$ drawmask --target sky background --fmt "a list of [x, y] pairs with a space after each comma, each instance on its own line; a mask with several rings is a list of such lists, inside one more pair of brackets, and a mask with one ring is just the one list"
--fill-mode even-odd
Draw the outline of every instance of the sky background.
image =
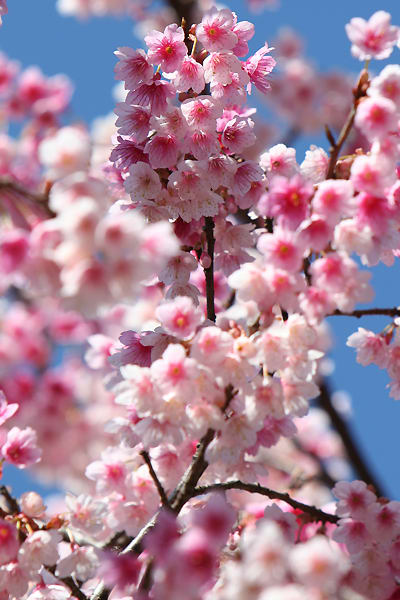
[[[55, 0], [8, 0], [9, 11], [0, 30], [0, 50], [26, 67], [37, 64], [47, 76], [63, 73], [69, 76], [75, 87], [72, 108], [72, 118], [91, 122], [94, 118], [112, 112], [114, 104], [112, 89], [115, 84], [113, 69], [116, 61], [113, 53], [118, 46], [138, 47], [142, 43], [134, 36], [132, 21], [118, 18], [101, 18], [80, 22], [72, 18], [61, 17], [56, 11]], [[351, 422], [355, 437], [388, 494], [394, 499], [400, 500], [400, 403], [390, 398], [385, 387], [388, 382], [387, 374], [374, 366], [362, 367], [355, 362], [355, 352], [345, 345], [346, 338], [360, 326], [379, 332], [390, 322], [386, 317], [371, 317], [360, 320], [334, 316], [330, 319], [335, 345], [332, 353], [335, 369], [331, 377], [332, 389], [345, 391], [351, 396], [353, 414]], [[379, 1], [375, 0], [335, 0], [281, 0], [281, 7], [275, 11], [266, 10], [260, 14], [251, 13], [243, 0], [225, 3], [238, 13], [238, 20], [250, 20], [256, 24], [256, 33], [249, 48], [254, 52], [267, 41], [271, 41], [281, 26], [291, 26], [305, 39], [305, 53], [320, 70], [341, 69], [356, 76], [362, 65], [350, 55], [350, 45], [343, 26], [353, 17], [358, 16], [368, 19], [377, 9], [391, 12], [393, 24], [400, 25], [400, 0]], [[374, 268], [372, 282], [377, 296], [371, 306], [388, 307], [400, 305], [400, 274], [398, 260], [392, 268], [380, 267]], [[44, 494], [50, 490], [32, 481], [22, 472], [9, 468], [5, 470], [4, 483], [12, 485], [15, 495], [33, 487]], [[388, 61], [372, 61], [371, 69], [378, 73], [386, 63], [400, 63], [400, 51], [396, 49]], [[296, 145], [298, 161], [302, 162], [305, 146], [304, 140]], [[328, 146], [319, 138], [315, 138], [314, 143]]]

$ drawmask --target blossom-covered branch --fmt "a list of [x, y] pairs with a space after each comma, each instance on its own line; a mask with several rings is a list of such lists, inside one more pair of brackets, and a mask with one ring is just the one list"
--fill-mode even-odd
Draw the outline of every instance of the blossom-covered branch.
[[338, 516], [327, 513], [320, 509], [314, 506], [307, 505], [290, 497], [288, 493], [282, 493], [265, 487], [259, 484], [252, 484], [239, 481], [229, 481], [222, 483], [217, 483], [206, 486], [202, 486], [195, 488], [193, 495], [196, 496], [207, 494], [216, 491], [225, 491], [235, 489], [259, 494], [267, 497], [271, 499], [280, 500], [288, 504], [294, 508], [301, 511], [307, 515], [310, 520], [326, 522], [337, 524]]

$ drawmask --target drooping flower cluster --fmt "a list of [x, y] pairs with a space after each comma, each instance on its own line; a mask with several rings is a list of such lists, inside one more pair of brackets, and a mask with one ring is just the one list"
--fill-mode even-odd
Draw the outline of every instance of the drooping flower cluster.
[[[241, 208], [248, 208], [254, 204], [261, 192], [264, 180], [262, 171], [254, 160], [236, 161], [234, 155], [241, 155], [255, 143], [254, 124], [247, 111], [241, 107], [252, 84], [265, 93], [269, 86], [265, 78], [273, 68], [275, 60], [265, 55], [271, 50], [266, 46], [244, 62], [238, 59], [248, 53], [247, 41], [254, 35], [254, 27], [248, 22], [237, 22], [235, 15], [227, 9], [210, 11], [196, 30], [196, 38], [203, 46], [208, 55], [200, 63], [199, 54], [193, 53], [189, 56], [182, 28], [172, 25], [167, 27], [163, 33], [154, 31], [145, 37], [148, 53], [122, 48], [118, 50], [117, 78], [123, 80], [128, 93], [124, 102], [117, 105], [119, 141], [111, 156], [116, 168], [121, 172], [126, 190], [130, 195], [133, 205], [140, 208], [149, 219], [172, 218], [188, 222], [218, 215], [226, 198]], [[178, 107], [173, 104], [177, 92], [188, 94]], [[158, 64], [167, 79], [162, 79], [159, 71], [153, 72], [153, 64]], [[207, 83], [210, 87], [210, 95], [202, 94]]]

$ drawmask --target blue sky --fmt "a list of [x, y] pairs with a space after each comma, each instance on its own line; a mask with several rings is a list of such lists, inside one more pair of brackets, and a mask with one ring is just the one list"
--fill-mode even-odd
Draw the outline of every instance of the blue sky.
[[[112, 111], [114, 103], [111, 90], [115, 82], [113, 72], [115, 62], [114, 51], [118, 46], [137, 46], [140, 42], [134, 37], [132, 22], [126, 19], [95, 19], [85, 22], [59, 16], [55, 8], [55, 0], [9, 0], [9, 12], [0, 31], [0, 48], [11, 58], [19, 60], [24, 67], [37, 63], [47, 76], [65, 72], [76, 86], [73, 101], [73, 118], [88, 121]], [[345, 339], [360, 326], [379, 331], [388, 323], [388, 319], [377, 317], [365, 318], [361, 321], [339, 317], [330, 319], [336, 344], [332, 354], [336, 367], [332, 377], [334, 389], [347, 391], [352, 397], [354, 415], [352, 421], [356, 437], [389, 494], [394, 498], [400, 499], [400, 478], [397, 458], [400, 446], [399, 426], [400, 422], [400, 403], [389, 398], [385, 386], [388, 382], [387, 375], [374, 366], [365, 368], [356, 364], [353, 350], [345, 346]], [[236, 11], [240, 20], [247, 19], [256, 23], [256, 35], [251, 44], [251, 50], [257, 50], [266, 40], [271, 41], [280, 27], [288, 25], [297, 30], [306, 40], [306, 53], [321, 70], [337, 68], [356, 74], [361, 64], [350, 56], [350, 45], [343, 27], [354, 16], [368, 17], [377, 10], [386, 10], [392, 14], [393, 22], [400, 25], [400, 0], [359, 0], [330, 2], [318, 0], [281, 0], [282, 7], [277, 11], [267, 11], [257, 15], [251, 14], [242, 0], [226, 4]], [[373, 283], [376, 290], [375, 306], [394, 306], [400, 304], [399, 266], [397, 262], [393, 268], [380, 267], [373, 270]], [[27, 482], [10, 474], [5, 478], [5, 483], [12, 483], [17, 493], [27, 489]], [[389, 62], [399, 62], [400, 52], [396, 49]], [[371, 67], [378, 72], [384, 64], [374, 60]], [[299, 144], [298, 159], [302, 159], [305, 144]]]

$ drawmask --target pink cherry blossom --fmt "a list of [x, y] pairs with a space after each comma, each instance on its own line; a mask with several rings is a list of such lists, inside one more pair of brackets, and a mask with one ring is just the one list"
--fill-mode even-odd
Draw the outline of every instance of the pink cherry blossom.
[[127, 461], [132, 458], [132, 453], [127, 450], [109, 447], [103, 452], [100, 460], [90, 463], [86, 469], [86, 476], [90, 479], [95, 481], [99, 491], [108, 491], [117, 490], [123, 493], [126, 491], [126, 477], [128, 473], [127, 465]]
[[306, 151], [305, 159], [300, 166], [301, 173], [305, 178], [315, 184], [322, 182], [325, 180], [328, 169], [329, 161], [328, 155], [323, 148], [318, 147], [314, 145], [311, 145], [310, 149]]
[[129, 585], [136, 584], [142, 564], [137, 557], [128, 555], [122, 555], [118, 556], [111, 552], [108, 552], [103, 555], [100, 568], [100, 575], [104, 580], [107, 586], [112, 587], [116, 586], [121, 589], [125, 588]]
[[252, 161], [245, 161], [239, 164], [234, 175], [232, 184], [230, 188], [234, 194], [243, 195], [247, 194], [250, 190], [253, 183], [255, 182], [262, 181], [263, 177], [262, 170], [256, 162]]
[[128, 47], [120, 47], [115, 53], [119, 60], [119, 61], [115, 67], [115, 77], [119, 80], [125, 81], [125, 89], [134, 90], [140, 83], [150, 83], [153, 77], [153, 70], [144, 51], [140, 49], [138, 50], [134, 50]]
[[296, 175], [289, 180], [282, 177], [274, 177], [269, 190], [270, 216], [275, 216], [280, 224], [285, 227], [295, 230], [301, 222], [308, 216], [309, 210], [309, 204], [313, 191], [312, 185], [304, 180], [300, 175]]
[[151, 354], [152, 346], [145, 346], [142, 342], [146, 335], [146, 333], [139, 334], [133, 331], [125, 331], [120, 335], [119, 340], [125, 348], [120, 349], [115, 347], [108, 360], [111, 365], [118, 367], [127, 364], [136, 364], [140, 366], [147, 367], [151, 365]]
[[352, 482], [340, 482], [335, 485], [333, 489], [333, 493], [339, 500], [337, 508], [337, 514], [340, 516], [350, 516], [356, 518], [363, 518], [371, 505], [376, 501], [376, 497], [374, 493], [368, 489], [366, 484], [361, 481], [354, 481]]
[[197, 96], [196, 98], [185, 100], [181, 105], [182, 112], [189, 126], [192, 127], [203, 129], [215, 128], [215, 121], [222, 113], [222, 111], [209, 96]]
[[396, 105], [399, 110], [400, 106], [400, 65], [387, 65], [381, 72], [380, 74], [372, 79], [367, 92], [370, 97], [384, 97], [390, 99]]
[[296, 150], [293, 148], [288, 148], [283, 144], [278, 144], [268, 149], [270, 150], [260, 156], [260, 165], [266, 170], [268, 174], [275, 175], [279, 175], [287, 177], [293, 176], [298, 169], [296, 161]]
[[[204, 90], [205, 84], [203, 67], [195, 60], [191, 57], [185, 56], [183, 61], [179, 68], [180, 69], [171, 75], [172, 81], [178, 92], [186, 92], [191, 89], [198, 94]], [[174, 76], [172, 80], [172, 75]]]
[[16, 557], [18, 551], [19, 545], [17, 537], [17, 530], [14, 524], [10, 522], [0, 518], [0, 564], [2, 565], [11, 561]]
[[130, 105], [123, 103], [118, 103], [114, 111], [118, 117], [116, 125], [119, 129], [119, 133], [122, 135], [132, 135], [137, 142], [141, 142], [147, 138], [150, 126], [150, 114], [149, 110], [140, 106]]
[[176, 297], [172, 302], [167, 302], [158, 306], [156, 312], [156, 316], [160, 321], [164, 329], [170, 334], [182, 340], [188, 339], [193, 336], [201, 320], [201, 313], [195, 308], [191, 299], [187, 297]]
[[253, 83], [259, 91], [265, 94], [270, 89], [270, 85], [266, 78], [276, 65], [276, 61], [271, 57], [265, 55], [273, 50], [273, 48], [269, 48], [267, 43], [260, 49], [244, 63], [244, 68], [250, 78], [250, 82], [248, 85], [248, 90], [249, 94]]
[[24, 468], [32, 465], [40, 461], [42, 452], [40, 448], [37, 447], [37, 434], [32, 428], [28, 427], [22, 430], [17, 427], [13, 427], [7, 434], [7, 439], [1, 450], [3, 457], [6, 461], [20, 468]]
[[330, 544], [325, 536], [317, 536], [303, 544], [297, 545], [292, 551], [290, 555], [290, 562], [292, 570], [301, 582], [308, 585], [315, 586], [327, 591], [335, 589], [337, 584], [341, 577], [345, 574], [349, 567], [348, 562], [344, 554], [340, 552], [338, 548]]
[[236, 35], [238, 39], [237, 43], [232, 50], [235, 55], [239, 57], [245, 56], [249, 50], [247, 42], [254, 36], [255, 30], [253, 23], [246, 21], [240, 21], [233, 26], [232, 30]]
[[398, 129], [398, 118], [396, 106], [390, 99], [383, 97], [370, 97], [363, 100], [359, 105], [356, 113], [355, 122], [356, 126], [371, 140], [384, 137], [390, 132], [396, 132]]
[[176, 563], [179, 567], [179, 576], [184, 578], [192, 585], [200, 585], [211, 579], [216, 563], [216, 552], [215, 543], [201, 527], [191, 527], [174, 545], [173, 552], [175, 553]]
[[339, 221], [341, 217], [351, 214], [353, 193], [353, 187], [351, 181], [337, 179], [335, 180], [327, 180], [320, 183], [317, 190], [314, 195], [312, 202], [313, 211], [318, 214], [323, 216], [330, 223], [335, 224]]
[[372, 154], [357, 156], [352, 165], [350, 179], [358, 191], [364, 191], [370, 194], [379, 196], [382, 195], [382, 190], [391, 186], [394, 182], [394, 176], [390, 162], [384, 156]]
[[254, 122], [250, 119], [241, 119], [238, 115], [227, 123], [222, 133], [221, 140], [222, 143], [229, 153], [233, 154], [236, 153], [238, 154], [255, 142], [256, 137], [253, 132]]
[[27, 572], [33, 573], [41, 567], [41, 565], [46, 565], [50, 566], [55, 564], [59, 558], [58, 545], [61, 540], [61, 536], [58, 532], [54, 531], [37, 531], [31, 534], [24, 542], [21, 546], [18, 553], [18, 559], [21, 566]]
[[180, 68], [183, 60], [187, 53], [187, 48], [184, 42], [185, 35], [183, 29], [175, 24], [171, 24], [165, 28], [164, 33], [154, 30], [149, 33], [144, 39], [149, 49], [148, 54], [148, 59], [151, 64], [160, 65], [162, 70], [168, 73], [174, 72]]
[[8, 404], [4, 392], [0, 390], [0, 426], [4, 425], [19, 409], [19, 404], [15, 403]]
[[369, 533], [364, 522], [351, 519], [340, 519], [337, 528], [333, 534], [333, 539], [340, 543], [344, 543], [350, 552], [354, 554], [361, 551], [369, 541]]
[[387, 366], [389, 349], [388, 344], [384, 336], [378, 335], [363, 328], [359, 327], [357, 332], [353, 333], [348, 339], [346, 344], [357, 349], [357, 362], [365, 366], [371, 363], [376, 364], [381, 368], [385, 368]]
[[44, 505], [42, 497], [37, 493], [33, 491], [23, 493], [20, 499], [20, 505], [22, 510], [27, 516], [39, 518], [43, 516], [47, 507]]
[[179, 146], [178, 139], [173, 135], [163, 135], [157, 134], [145, 145], [145, 150], [148, 154], [150, 164], [154, 169], [162, 167], [167, 167], [171, 168], [177, 161]]
[[115, 343], [113, 339], [103, 335], [104, 334], [96, 334], [88, 337], [88, 342], [90, 347], [85, 354], [85, 360], [90, 367], [94, 369], [103, 369], [108, 367], [108, 360], [115, 347]]
[[260, 252], [262, 252], [269, 262], [276, 267], [281, 268], [290, 272], [294, 272], [298, 270], [302, 263], [304, 248], [301, 244], [298, 235], [291, 231], [276, 227], [273, 234], [263, 234], [259, 239], [257, 246]]
[[399, 37], [399, 28], [390, 24], [391, 17], [389, 13], [381, 10], [374, 13], [368, 21], [358, 17], [352, 19], [346, 26], [346, 32], [352, 44], [351, 51], [353, 55], [360, 60], [368, 60], [372, 58], [379, 59], [385, 59], [389, 57], [392, 52], [394, 46], [397, 42]]
[[175, 96], [175, 90], [170, 82], [160, 79], [159, 74], [153, 76], [151, 80], [132, 89], [128, 94], [126, 98], [126, 103], [133, 105], [139, 105], [143, 107], [149, 107], [152, 114], [158, 116], [165, 112], [167, 110], [169, 103]]
[[162, 355], [162, 358], [152, 363], [151, 370], [155, 380], [160, 387], [161, 390], [165, 393], [176, 391], [183, 395], [191, 390], [193, 385], [193, 379], [197, 371], [196, 362], [192, 359], [187, 357], [183, 346], [179, 344], [170, 344]]
[[230, 52], [212, 52], [203, 62], [205, 83], [210, 83], [211, 82], [223, 85], [227, 85], [231, 83], [233, 74], [236, 73], [244, 85], [248, 83], [249, 80], [242, 68], [241, 62]]
[[238, 36], [232, 30], [234, 23], [234, 15], [228, 8], [219, 10], [214, 7], [202, 18], [201, 23], [196, 28], [196, 35], [198, 39], [208, 51], [215, 52], [226, 50], [232, 50], [236, 45], [238, 41]]
[[161, 183], [158, 175], [150, 165], [141, 161], [139, 161], [129, 167], [129, 174], [124, 183], [125, 190], [129, 193], [133, 202], [138, 202], [155, 198], [161, 193]]
[[221, 494], [213, 494], [205, 505], [199, 509], [192, 512], [190, 516], [192, 526], [202, 528], [209, 537], [218, 544], [224, 544], [231, 529], [236, 519], [236, 515], [234, 509], [226, 501]]
[[145, 155], [142, 149], [133, 141], [125, 139], [118, 135], [117, 140], [118, 144], [113, 149], [110, 156], [110, 160], [121, 170], [127, 170], [133, 164], [139, 161], [148, 162], [148, 158], [146, 154]]
[[186, 149], [190, 153], [199, 161], [206, 159], [211, 155], [219, 152], [220, 148], [216, 132], [206, 129], [199, 129], [188, 133], [184, 143]]

